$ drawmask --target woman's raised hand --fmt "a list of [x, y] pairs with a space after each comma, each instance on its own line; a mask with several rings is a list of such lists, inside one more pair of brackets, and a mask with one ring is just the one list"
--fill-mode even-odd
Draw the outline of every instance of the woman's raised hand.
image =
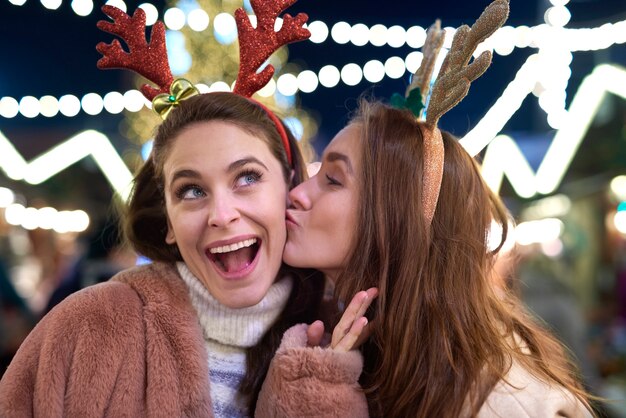
[[[334, 329], [330, 343], [330, 348], [339, 351], [345, 352], [358, 347], [369, 337], [368, 325], [368, 321], [364, 314], [373, 301], [378, 295], [378, 288], [371, 288], [366, 291], [359, 291], [353, 298], [343, 314], [339, 322]], [[316, 321], [309, 326], [307, 333], [309, 346], [315, 346], [322, 345], [324, 337], [324, 324], [320, 321]]]

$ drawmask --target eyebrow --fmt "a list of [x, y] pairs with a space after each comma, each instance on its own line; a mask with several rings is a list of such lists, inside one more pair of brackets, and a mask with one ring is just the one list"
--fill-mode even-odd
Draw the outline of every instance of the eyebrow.
[[[258, 159], [252, 156], [249, 156], [235, 161], [230, 164], [227, 169], [227, 172], [232, 172], [237, 170], [240, 168], [252, 163], [255, 163], [263, 167], [269, 171], [266, 165], [264, 164]], [[185, 178], [200, 179], [202, 174], [194, 170], [188, 169], [184, 169], [175, 172], [172, 177], [170, 184], [181, 178]]]
[[270, 171], [269, 170], [265, 164], [263, 163], [258, 159], [252, 156], [249, 156], [235, 161], [231, 163], [228, 167], [227, 171], [230, 172], [234, 171], [246, 165], [251, 163], [255, 163], [261, 166], [266, 170]]
[[182, 178], [191, 178], [198, 179], [201, 177], [199, 173], [197, 171], [188, 169], [184, 169], [175, 172], [172, 177], [170, 184], [174, 183], [177, 179]]
[[344, 154], [336, 152], [330, 152], [326, 155], [326, 159], [328, 162], [343, 161], [346, 165], [350, 174], [353, 174], [353, 169], [349, 157]]

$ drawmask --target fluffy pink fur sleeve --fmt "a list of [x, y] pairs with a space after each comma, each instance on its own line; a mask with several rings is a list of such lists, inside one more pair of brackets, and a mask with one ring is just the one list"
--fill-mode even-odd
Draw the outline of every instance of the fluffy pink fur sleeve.
[[255, 417], [259, 418], [278, 417], [368, 417], [367, 401], [357, 382], [362, 370], [362, 355], [357, 351], [343, 353], [319, 347], [308, 347], [306, 332], [308, 325], [302, 324], [290, 328], [285, 334], [278, 350], [272, 362], [258, 400]]

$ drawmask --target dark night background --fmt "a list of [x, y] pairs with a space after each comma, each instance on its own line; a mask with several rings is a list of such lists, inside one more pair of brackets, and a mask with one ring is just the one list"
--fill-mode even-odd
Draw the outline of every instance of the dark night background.
[[[73, 94], [79, 97], [89, 92], [104, 94], [110, 91], [123, 91], [135, 87], [125, 71], [100, 71], [95, 67], [100, 55], [95, 49], [96, 43], [106, 38], [96, 27], [96, 22], [104, 17], [97, 3], [88, 17], [77, 17], [66, 0], [58, 10], [47, 10], [36, 0], [29, 0], [22, 6], [14, 6], [6, 0], [0, 0], [0, 96], [14, 97]], [[302, 11], [309, 13], [309, 21], [322, 20], [330, 26], [337, 22], [392, 25], [428, 27], [436, 18], [442, 18], [442, 26], [458, 26], [463, 23], [472, 24], [487, 4], [487, 0], [462, 2], [449, 0], [440, 0], [436, 2], [299, 0], [288, 12], [295, 13]], [[31, 120], [20, 115], [11, 119], [0, 118], [0, 129], [15, 145], [27, 161], [79, 131], [90, 128], [101, 131], [111, 138], [120, 151], [127, 145], [117, 129], [123, 116], [103, 112], [97, 116], [87, 116], [82, 111], [78, 116], [70, 118], [60, 115], [52, 118], [38, 117]], [[320, 86], [312, 93], [299, 93], [299, 105], [317, 115], [321, 128], [313, 142], [318, 153], [345, 122], [347, 113], [354, 108], [358, 96], [366, 90], [373, 96], [387, 98], [394, 92], [403, 92], [409, 80], [406, 73], [401, 79], [384, 79], [373, 87], [365, 80], [352, 88], [340, 82], [337, 87], [330, 89]], [[484, 76], [474, 83], [467, 98], [439, 122], [443, 128], [461, 136], [471, 129], [500, 95], [527, 57], [536, 52], [535, 48], [517, 48], [508, 56], [494, 55], [493, 64]], [[302, 42], [290, 46], [290, 60], [307, 69], [317, 72], [323, 65], [333, 64], [340, 68], [351, 61], [361, 65], [374, 58], [383, 61], [392, 56], [406, 56], [412, 49], [406, 45], [401, 48], [343, 45], [328, 40], [321, 44]], [[99, 172], [84, 174], [73, 167], [40, 186], [54, 200], [62, 200], [69, 192], [76, 198], [78, 192], [91, 194], [90, 198], [102, 201], [110, 200], [110, 190]], [[626, 19], [626, 7], [622, 0], [573, 0], [567, 4], [572, 16], [567, 28], [596, 27], [608, 22], [615, 22]], [[534, 96], [529, 95], [520, 109], [505, 127], [505, 132], [519, 132], [528, 137], [539, 137], [536, 152], [543, 153], [553, 133]], [[617, 44], [605, 50], [573, 53], [572, 73], [567, 90], [568, 104], [582, 80], [598, 63], [609, 62], [626, 65], [626, 46]], [[544, 22], [544, 11], [552, 5], [547, 1], [530, 1], [512, 0], [508, 26], [525, 25], [531, 27]], [[23, 184], [1, 180], [32, 195]], [[132, 12], [141, 2], [127, 1], [128, 11]], [[165, 9], [165, 2], [153, 2], [161, 12]], [[89, 191], [82, 191], [84, 178], [88, 179]], [[89, 161], [77, 165], [90, 169]]]

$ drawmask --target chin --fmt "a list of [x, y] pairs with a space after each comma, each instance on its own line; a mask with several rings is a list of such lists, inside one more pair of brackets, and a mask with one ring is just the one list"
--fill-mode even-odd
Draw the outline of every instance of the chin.
[[244, 294], [228, 298], [228, 299], [221, 302], [225, 306], [232, 309], [240, 309], [247, 308], [253, 306], [257, 304], [262, 300], [269, 290], [269, 286], [265, 291], [266, 292], [261, 291], [250, 293], [247, 292]]

